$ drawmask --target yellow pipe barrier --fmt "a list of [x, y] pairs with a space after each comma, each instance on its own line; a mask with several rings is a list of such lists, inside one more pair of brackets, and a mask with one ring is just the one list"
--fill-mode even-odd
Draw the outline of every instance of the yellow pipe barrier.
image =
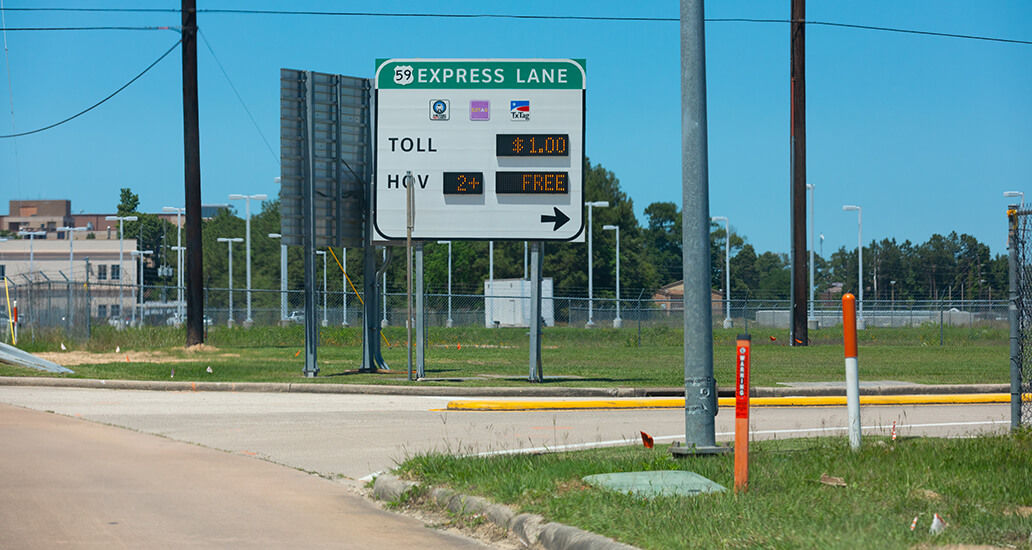
[[[511, 411], [524, 410], [614, 409], [685, 408], [684, 398], [628, 398], [624, 399], [557, 400], [500, 399], [496, 400], [456, 400], [448, 403], [447, 410]], [[884, 405], [976, 404], [1009, 403], [1010, 394], [993, 393], [989, 394], [886, 395], [872, 395], [860, 396], [860, 404], [869, 406]], [[759, 397], [750, 399], [751, 406], [795, 407], [842, 406], [846, 404], [846, 396], [797, 396], [793, 397]], [[719, 398], [719, 407], [735, 407], [735, 398]], [[1032, 394], [1025, 394], [1022, 399], [1032, 402]]]
[[[351, 286], [356, 295], [359, 299], [361, 304], [364, 305], [364, 301], [361, 295], [357, 290], [355, 286], [346, 272], [340, 261], [336, 256], [334, 251], [333, 251], [332, 247], [327, 247], [328, 250], [341, 270], [345, 277], [348, 282]], [[381, 329], [380, 334], [385, 344], [389, 347], [391, 347]]]
[[9, 294], [9, 280], [4, 276], [5, 295], [6, 295], [8, 315], [9, 328], [11, 332], [12, 344], [16, 346], [16, 333], [14, 325], [14, 319], [11, 308], [11, 302]]

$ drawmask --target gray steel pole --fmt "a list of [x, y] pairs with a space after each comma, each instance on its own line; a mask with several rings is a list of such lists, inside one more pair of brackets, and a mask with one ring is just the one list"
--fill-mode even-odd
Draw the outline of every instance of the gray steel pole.
[[709, 268], [710, 264], [707, 143], [704, 12], [702, 0], [682, 0], [680, 6], [681, 36], [681, 104], [682, 154], [684, 311], [685, 425], [686, 446], [671, 449], [677, 455], [681, 449], [689, 453], [717, 452], [715, 437], [715, 416], [717, 409], [713, 363], [712, 317]]
[[347, 270], [346, 247], [342, 247], [341, 263], [342, 269], [342, 296], [343, 300], [342, 313], [342, 326], [348, 326], [347, 313], [348, 304], [347, 279], [346, 268]]
[[529, 382], [543, 382], [543, 375], [541, 349], [541, 304], [541, 286], [543, 242], [535, 241], [530, 244], [530, 288], [531, 298], [529, 368]]
[[491, 329], [495, 327], [494, 321], [493, 308], [495, 291], [493, 286], [494, 282], [494, 246], [493, 241], [489, 241], [489, 279], [490, 297], [487, 305], [488, 315], [488, 324]]
[[286, 244], [281, 244], [280, 266], [281, 276], [280, 284], [281, 296], [281, 320], [285, 321], [287, 318], [287, 290], [288, 286], [287, 273], [287, 255], [288, 249]]
[[1018, 292], [1018, 250], [1019, 228], [1018, 205], [1009, 205], [1008, 210], [1008, 264], [1009, 284], [1008, 299], [1009, 303], [1010, 347], [1011, 403], [1011, 429], [1016, 430], [1020, 428], [1022, 423], [1021, 414], [1022, 398], [1020, 373], [1022, 365], [1022, 360], [1020, 349], [1019, 313]]
[[425, 377], [425, 311], [424, 258], [423, 241], [414, 242], [415, 266], [415, 324], [416, 358], [415, 369], [417, 380]]

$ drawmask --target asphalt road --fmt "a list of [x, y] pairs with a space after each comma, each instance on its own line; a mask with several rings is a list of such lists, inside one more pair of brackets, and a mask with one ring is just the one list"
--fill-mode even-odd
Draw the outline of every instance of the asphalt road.
[[0, 548], [378, 548], [483, 548], [480, 544], [465, 538], [425, 528], [421, 521], [381, 510], [345, 485], [236, 453], [227, 453], [181, 442], [50, 413], [0, 404]]

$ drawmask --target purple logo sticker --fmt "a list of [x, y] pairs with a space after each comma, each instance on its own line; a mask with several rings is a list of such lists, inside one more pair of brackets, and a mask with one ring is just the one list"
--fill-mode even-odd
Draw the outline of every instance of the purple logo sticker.
[[470, 100], [470, 120], [483, 120], [485, 121], [490, 119], [490, 100]]

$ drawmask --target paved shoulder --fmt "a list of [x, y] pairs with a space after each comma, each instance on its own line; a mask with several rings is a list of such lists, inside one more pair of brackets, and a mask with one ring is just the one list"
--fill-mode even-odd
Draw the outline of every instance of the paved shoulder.
[[292, 469], [247, 457], [48, 413], [0, 404], [0, 526], [0, 548], [184, 547], [199, 548], [365, 547], [483, 548], [478, 542], [427, 529], [417, 520], [382, 511], [339, 484]]

